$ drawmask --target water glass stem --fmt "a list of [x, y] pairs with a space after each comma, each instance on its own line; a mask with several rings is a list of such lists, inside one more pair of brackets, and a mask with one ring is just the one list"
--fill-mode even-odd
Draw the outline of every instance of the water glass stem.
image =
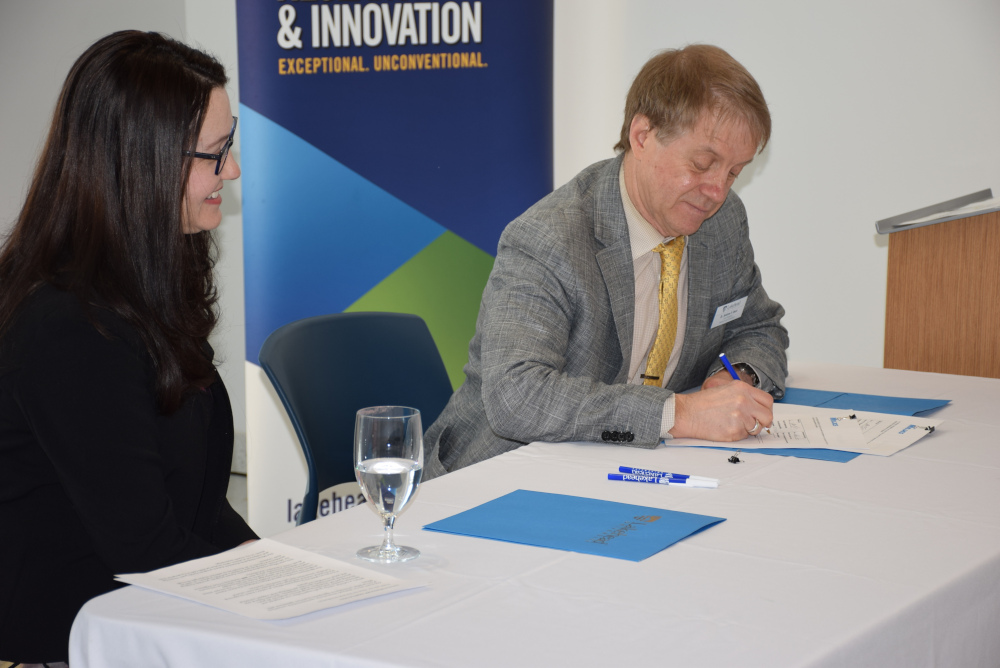
[[398, 552], [398, 548], [393, 541], [393, 530], [395, 518], [395, 514], [389, 514], [384, 519], [384, 538], [380, 550], [381, 553], [386, 556], [394, 555]]

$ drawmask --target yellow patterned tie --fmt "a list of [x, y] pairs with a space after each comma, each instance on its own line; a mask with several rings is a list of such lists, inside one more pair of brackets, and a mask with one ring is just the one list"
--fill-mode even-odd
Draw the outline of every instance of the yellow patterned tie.
[[661, 274], [659, 288], [659, 316], [658, 329], [653, 346], [649, 354], [645, 373], [642, 377], [645, 385], [662, 386], [662, 378], [675, 342], [677, 326], [677, 289], [680, 264], [685, 241], [685, 237], [677, 237], [668, 242], [659, 244], [653, 250], [661, 255]]

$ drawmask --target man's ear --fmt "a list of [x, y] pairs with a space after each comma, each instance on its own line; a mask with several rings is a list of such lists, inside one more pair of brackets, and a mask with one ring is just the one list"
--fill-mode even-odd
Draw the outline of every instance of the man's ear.
[[630, 125], [629, 135], [630, 147], [633, 153], [640, 155], [644, 150], [647, 142], [654, 131], [649, 118], [642, 114], [635, 114]]

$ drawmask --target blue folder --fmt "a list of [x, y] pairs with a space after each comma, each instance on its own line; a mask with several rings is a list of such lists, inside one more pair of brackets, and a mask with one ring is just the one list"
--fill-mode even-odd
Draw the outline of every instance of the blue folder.
[[848, 462], [861, 455], [861, 453], [829, 449], [789, 448], [742, 448], [719, 446], [707, 446], [708, 448], [736, 452], [761, 454], [805, 458], [843, 463]]
[[842, 409], [911, 416], [943, 406], [951, 402], [947, 399], [927, 399], [838, 392], [788, 387], [780, 403], [835, 409]]
[[725, 520], [721, 518], [581, 497], [524, 490], [518, 490], [476, 507], [422, 527], [428, 530], [504, 541], [635, 561], [642, 561], [684, 538]]

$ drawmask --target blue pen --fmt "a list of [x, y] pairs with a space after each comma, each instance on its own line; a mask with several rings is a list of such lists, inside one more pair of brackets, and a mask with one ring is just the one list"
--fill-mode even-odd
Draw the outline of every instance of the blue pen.
[[719, 357], [726, 368], [734, 380], [740, 380], [738, 373], [729, 361], [725, 353], [720, 353]]
[[661, 478], [667, 478], [671, 480], [681, 481], [690, 479], [693, 480], [699, 480], [718, 483], [717, 479], [699, 476], [692, 476], [687, 474], [671, 473], [632, 467], [620, 466], [618, 472], [643, 476], [651, 476]]
[[650, 476], [646, 476], [624, 473], [608, 473], [608, 480], [615, 481], [625, 481], [656, 484], [675, 486], [682, 486], [704, 488], [713, 488], [718, 487], [718, 483], [704, 480], [672, 480], [666, 477]]

